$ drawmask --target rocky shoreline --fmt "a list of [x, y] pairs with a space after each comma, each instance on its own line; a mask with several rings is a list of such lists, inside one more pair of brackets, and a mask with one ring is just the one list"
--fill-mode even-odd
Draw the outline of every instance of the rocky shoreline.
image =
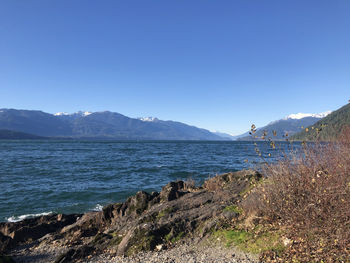
[[260, 180], [261, 175], [254, 171], [247, 170], [219, 175], [208, 180], [200, 187], [195, 187], [193, 183], [180, 181], [170, 183], [163, 187], [161, 192], [146, 193], [141, 191], [129, 198], [123, 203], [117, 203], [106, 206], [101, 212], [90, 212], [85, 214], [57, 215], [48, 215], [12, 223], [0, 223], [0, 256], [0, 262], [54, 262], [58, 263], [71, 262], [258, 262], [255, 256], [242, 253], [233, 248], [222, 248], [219, 243], [215, 244], [211, 234], [222, 227], [230, 224], [240, 215], [232, 209], [226, 209], [240, 202], [243, 194], [251, 187], [251, 182]]

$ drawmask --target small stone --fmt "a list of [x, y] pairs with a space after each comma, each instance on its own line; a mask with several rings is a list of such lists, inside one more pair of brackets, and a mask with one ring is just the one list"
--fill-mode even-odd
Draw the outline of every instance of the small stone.
[[156, 250], [159, 251], [163, 250], [164, 248], [164, 244], [160, 244], [156, 246]]
[[292, 242], [292, 240], [288, 238], [285, 237], [283, 240], [284, 247], [285, 246], [289, 246]]

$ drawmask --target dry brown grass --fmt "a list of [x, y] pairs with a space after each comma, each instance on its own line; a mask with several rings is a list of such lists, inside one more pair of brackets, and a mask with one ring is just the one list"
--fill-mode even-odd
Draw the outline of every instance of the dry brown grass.
[[184, 187], [187, 191], [188, 190], [196, 189], [196, 181], [192, 178], [187, 178], [184, 182]]
[[242, 205], [246, 213], [258, 213], [263, 217], [266, 223], [277, 225], [287, 230], [287, 234], [293, 241], [287, 252], [283, 256], [283, 262], [290, 260], [297, 260], [301, 262], [350, 262], [350, 128], [346, 128], [337, 142], [327, 143], [318, 143], [305, 145], [302, 151], [288, 156], [276, 164], [264, 166], [263, 172], [267, 177], [264, 183], [249, 195]]
[[209, 177], [203, 184], [203, 188], [204, 188], [210, 191], [216, 191], [223, 188], [223, 182], [221, 177], [217, 175], [213, 177]]

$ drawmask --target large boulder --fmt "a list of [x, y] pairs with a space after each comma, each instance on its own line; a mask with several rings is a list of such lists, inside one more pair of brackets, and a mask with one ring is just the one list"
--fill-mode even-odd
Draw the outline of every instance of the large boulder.
[[171, 201], [179, 198], [187, 193], [185, 190], [185, 183], [182, 181], [178, 181], [174, 182], [171, 182], [164, 186], [160, 194], [160, 199], [163, 201]]
[[73, 224], [82, 214], [72, 214], [68, 215], [60, 214], [53, 214], [55, 215], [50, 215], [27, 219], [19, 222], [0, 223], [0, 239], [3, 240], [1, 243], [0, 249], [4, 250], [16, 245], [25, 243], [29, 241], [31, 242], [37, 240], [42, 237], [49, 233], [57, 232], [61, 230], [65, 226]]
[[11, 237], [5, 235], [0, 232], [0, 254], [1, 254], [7, 251], [11, 246], [12, 244], [13, 246], [13, 241]]

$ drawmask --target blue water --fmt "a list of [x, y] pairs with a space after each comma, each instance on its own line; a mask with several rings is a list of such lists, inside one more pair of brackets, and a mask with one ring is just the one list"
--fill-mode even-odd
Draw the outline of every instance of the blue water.
[[[214, 175], [248, 168], [262, 161], [254, 151], [255, 145], [251, 142], [131, 142], [109, 141], [19, 141], [0, 141], [0, 221], [8, 221], [22, 219], [31, 215], [46, 213], [77, 213], [100, 209], [104, 205], [114, 202], [122, 201], [139, 190], [152, 191], [159, 191], [161, 187], [170, 181], [190, 178], [199, 183]], [[267, 144], [260, 143], [259, 147], [265, 155], [269, 150]]]

